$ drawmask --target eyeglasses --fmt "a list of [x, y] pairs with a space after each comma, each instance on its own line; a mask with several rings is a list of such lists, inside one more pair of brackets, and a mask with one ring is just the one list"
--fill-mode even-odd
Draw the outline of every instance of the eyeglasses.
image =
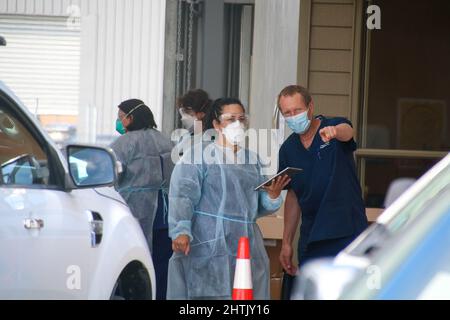
[[248, 115], [241, 113], [240, 114], [226, 113], [227, 114], [222, 114], [219, 118], [219, 119], [221, 122], [232, 123], [239, 121], [245, 124], [248, 124], [249, 119]]

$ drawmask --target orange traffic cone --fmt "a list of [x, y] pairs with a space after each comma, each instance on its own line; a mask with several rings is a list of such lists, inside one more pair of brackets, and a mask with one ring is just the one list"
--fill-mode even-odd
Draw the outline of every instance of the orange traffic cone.
[[249, 239], [243, 236], [239, 241], [235, 273], [233, 291], [232, 300], [253, 300], [253, 295], [252, 276], [251, 271], [250, 250]]

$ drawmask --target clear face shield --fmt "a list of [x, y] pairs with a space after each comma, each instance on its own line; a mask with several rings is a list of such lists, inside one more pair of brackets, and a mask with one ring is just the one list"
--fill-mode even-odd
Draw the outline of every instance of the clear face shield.
[[225, 127], [233, 123], [238, 122], [239, 122], [244, 125], [245, 128], [247, 128], [249, 123], [249, 118], [247, 114], [243, 113], [223, 113], [219, 118], [220, 122], [223, 123]]

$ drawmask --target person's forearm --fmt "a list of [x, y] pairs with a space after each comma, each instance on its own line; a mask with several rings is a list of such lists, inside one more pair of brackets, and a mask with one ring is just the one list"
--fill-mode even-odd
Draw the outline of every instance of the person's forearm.
[[336, 139], [339, 141], [343, 142], [347, 142], [351, 140], [353, 138], [354, 134], [353, 129], [350, 125], [346, 124], [341, 124], [337, 126], [336, 127]]
[[289, 190], [286, 199], [284, 213], [284, 223], [283, 240], [283, 244], [288, 245], [292, 245], [298, 226], [301, 214], [301, 210], [297, 200], [297, 198], [293, 190]]

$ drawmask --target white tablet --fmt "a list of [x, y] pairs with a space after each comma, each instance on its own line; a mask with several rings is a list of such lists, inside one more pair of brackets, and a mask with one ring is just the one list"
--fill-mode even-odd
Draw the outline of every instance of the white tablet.
[[272, 183], [272, 181], [278, 177], [282, 176], [287, 175], [291, 178], [297, 174], [303, 171], [303, 169], [298, 168], [288, 167], [273, 177], [263, 183], [256, 188], [255, 187], [255, 191], [258, 191], [263, 187]]

